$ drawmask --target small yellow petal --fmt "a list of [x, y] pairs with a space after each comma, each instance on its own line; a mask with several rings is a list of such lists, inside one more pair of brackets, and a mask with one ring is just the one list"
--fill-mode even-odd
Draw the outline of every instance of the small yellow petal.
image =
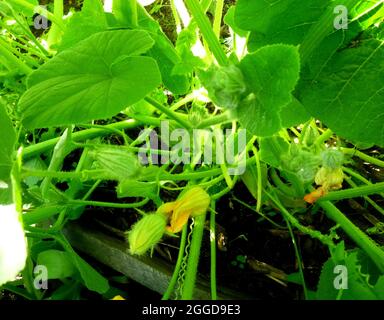
[[162, 214], [167, 217], [170, 218], [177, 204], [176, 202], [168, 202], [163, 204], [158, 208], [157, 213]]
[[190, 216], [190, 212], [185, 212], [175, 211], [173, 216], [172, 217], [170, 225], [167, 229], [169, 231], [173, 233], [177, 233], [181, 231], [183, 227], [187, 222]]
[[122, 296], [118, 295], [114, 297], [110, 300], [127, 300], [122, 297]]
[[205, 213], [208, 209], [210, 202], [210, 198], [207, 192], [200, 187], [193, 187], [187, 191], [178, 201], [177, 199], [178, 205], [175, 210], [179, 210], [183, 212], [187, 211], [190, 212], [192, 217], [200, 215]]
[[[170, 221], [170, 225], [167, 230], [174, 233], [180, 232], [185, 224], [186, 224], [190, 216], [194, 217], [205, 213], [209, 207], [210, 199], [209, 195], [201, 187], [195, 186], [186, 191], [179, 199], [172, 203], [172, 208], [173, 212]], [[161, 211], [165, 211], [171, 207], [164, 207]]]
[[312, 204], [316, 202], [316, 201], [327, 193], [326, 189], [322, 187], [320, 187], [318, 188], [312, 192], [306, 195], [305, 194], [304, 201], [305, 201], [310, 204]]

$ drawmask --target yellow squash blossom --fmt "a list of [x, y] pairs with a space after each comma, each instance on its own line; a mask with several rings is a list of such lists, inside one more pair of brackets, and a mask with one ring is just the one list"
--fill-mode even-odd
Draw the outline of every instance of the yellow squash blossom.
[[194, 186], [189, 189], [183, 194], [175, 201], [166, 203], [160, 206], [157, 212], [166, 215], [170, 220], [170, 225], [166, 227], [169, 232], [176, 233], [180, 232], [190, 217], [194, 217], [205, 213], [208, 209], [210, 201], [210, 198], [206, 191], [200, 187]]
[[315, 183], [322, 186], [327, 190], [336, 190], [342, 188], [343, 178], [344, 180], [344, 174], [342, 168], [342, 167], [335, 168], [325, 167], [323, 166], [317, 173], [315, 179]]
[[334, 168], [322, 166], [318, 171], [315, 178], [315, 183], [320, 186], [314, 191], [308, 194], [303, 199], [308, 203], [312, 204], [316, 202], [320, 198], [327, 194], [329, 190], [336, 190], [342, 188], [342, 185], [344, 177], [343, 171], [341, 167]]

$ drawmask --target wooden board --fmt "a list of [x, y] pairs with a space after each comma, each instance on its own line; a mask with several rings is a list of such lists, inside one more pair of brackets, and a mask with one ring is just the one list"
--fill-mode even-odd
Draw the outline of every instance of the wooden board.
[[[130, 255], [127, 251], [127, 245], [122, 241], [99, 232], [74, 223], [67, 225], [64, 231], [67, 238], [74, 247], [99, 261], [104, 264], [122, 273], [135, 281], [156, 292], [163, 294], [166, 290], [172, 275], [173, 266], [167, 264], [162, 260], [155, 257], [151, 258], [149, 256], [139, 257]], [[211, 299], [210, 294], [209, 283], [199, 279], [195, 289], [194, 298], [204, 300]], [[225, 289], [221, 292], [217, 292], [220, 299], [242, 299], [246, 298], [242, 294]]]

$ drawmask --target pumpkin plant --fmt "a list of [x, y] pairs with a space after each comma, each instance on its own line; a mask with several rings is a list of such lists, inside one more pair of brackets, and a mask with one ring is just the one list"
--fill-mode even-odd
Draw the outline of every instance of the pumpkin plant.
[[[127, 254], [152, 255], [160, 242], [175, 238], [180, 239], [173, 274], [164, 298], [193, 299], [204, 233], [210, 232], [210, 295], [216, 300], [221, 286], [216, 280], [217, 261], [216, 220], [223, 212], [217, 211], [217, 203], [241, 187], [253, 200], [238, 199], [265, 223], [277, 225], [291, 236], [298, 269], [283, 280], [300, 285], [303, 299], [384, 299], [383, 213], [384, 182], [365, 177], [358, 166], [360, 160], [382, 171], [384, 163], [380, 148], [384, 147], [383, 78], [384, 62], [383, 1], [319, 0], [241, 0], [226, 2], [222, 0], [169, 0], [175, 35], [170, 38], [142, 1], [113, 0], [111, 11], [99, 0], [84, 0], [80, 9], [64, 14], [63, 0], [55, 0], [47, 8], [39, 7], [37, 0], [3, 0], [0, 4], [0, 189], [0, 287], [28, 299], [78, 299], [84, 287], [108, 299], [122, 295], [101, 272], [77, 254], [64, 234], [67, 223], [81, 218], [85, 211], [100, 207], [139, 216], [125, 234]], [[305, 266], [295, 232], [307, 235], [329, 249], [329, 259], [324, 265], [316, 288], [308, 288]], [[350, 210], [341, 212], [342, 200], [356, 198], [376, 217], [369, 228], [363, 229], [354, 222]], [[332, 227], [322, 231], [311, 228], [300, 217], [306, 213], [313, 215], [324, 214]], [[48, 283], [57, 283], [54, 290], [35, 284], [37, 266], [46, 267]], [[334, 285], [335, 271], [340, 266], [347, 267], [349, 288]], [[114, 186], [109, 202], [97, 197], [98, 191]]]

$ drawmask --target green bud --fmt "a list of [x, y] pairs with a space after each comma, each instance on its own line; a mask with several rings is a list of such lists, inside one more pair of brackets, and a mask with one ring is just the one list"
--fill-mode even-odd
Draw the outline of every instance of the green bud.
[[329, 168], [334, 169], [338, 168], [342, 166], [344, 162], [344, 154], [340, 151], [336, 149], [327, 149], [321, 153], [322, 160], [323, 164], [323, 166]]
[[311, 183], [315, 177], [317, 171], [320, 164], [320, 160], [319, 157], [308, 151], [306, 151], [294, 144], [292, 144], [289, 153], [283, 156], [282, 157], [283, 168], [288, 171], [295, 173], [300, 179], [304, 183]]
[[93, 150], [91, 152], [91, 156], [95, 159], [95, 163], [97, 168], [102, 170], [104, 178], [111, 180], [123, 180], [131, 178], [139, 173], [140, 167], [137, 156], [126, 149], [122, 147], [112, 146], [98, 146]]
[[142, 255], [154, 246], [160, 241], [162, 237], [165, 232], [166, 224], [166, 217], [161, 214], [148, 214], [136, 223], [128, 233], [128, 240], [130, 248], [130, 253], [133, 254]]
[[194, 126], [198, 126], [201, 122], [203, 120], [207, 118], [208, 116], [207, 110], [205, 106], [206, 105], [201, 105], [195, 102], [193, 103], [188, 115], [188, 119], [191, 123]]
[[207, 71], [200, 73], [200, 79], [207, 90], [210, 98], [218, 107], [230, 109], [234, 109], [238, 107], [241, 101], [245, 96], [247, 89], [242, 72], [239, 68], [232, 64], [224, 67], [211, 66]]

